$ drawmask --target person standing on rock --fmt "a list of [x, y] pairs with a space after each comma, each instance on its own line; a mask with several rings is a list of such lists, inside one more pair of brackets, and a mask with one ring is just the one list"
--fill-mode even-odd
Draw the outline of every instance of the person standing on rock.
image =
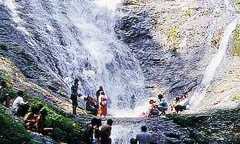
[[164, 97], [163, 94], [159, 94], [158, 96], [159, 104], [161, 102]]
[[99, 95], [100, 97], [101, 92], [104, 92], [103, 87], [104, 86], [100, 86], [96, 93], [97, 102], [99, 99]]
[[77, 79], [75, 79], [74, 82], [74, 84], [71, 88], [71, 96], [72, 104], [73, 114], [76, 115], [76, 109], [78, 105], [78, 102], [77, 97], [82, 95], [78, 94], [78, 89], [79, 83], [78, 85], [79, 80]]
[[87, 125], [86, 129], [84, 130], [83, 137], [83, 141], [87, 144], [92, 144], [93, 143], [94, 135], [93, 137], [95, 126], [96, 128], [98, 119], [97, 118], [93, 118], [91, 121], [91, 123]]
[[138, 144], [151, 144], [152, 142], [152, 133], [151, 135], [148, 131], [147, 133], [147, 127], [146, 126], [142, 126], [141, 129], [141, 133], [137, 134], [136, 137], [136, 141], [140, 143]]
[[101, 116], [106, 117], [107, 113], [107, 101], [108, 99], [104, 92], [102, 91], [99, 97], [98, 103], [99, 102], [98, 116], [103, 117]]

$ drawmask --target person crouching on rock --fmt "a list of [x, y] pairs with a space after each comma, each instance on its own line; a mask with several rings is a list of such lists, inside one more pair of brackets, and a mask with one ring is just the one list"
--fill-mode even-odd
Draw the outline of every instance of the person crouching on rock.
[[75, 79], [74, 82], [74, 84], [71, 88], [71, 96], [72, 104], [73, 114], [76, 115], [76, 111], [78, 104], [78, 102], [77, 97], [82, 95], [78, 94], [78, 89], [79, 83], [78, 85], [79, 80], [77, 79]]
[[158, 106], [156, 104], [156, 100], [155, 102], [152, 98], [149, 102], [149, 112], [148, 117], [150, 117], [158, 115], [159, 113], [158, 108], [157, 110]]
[[97, 102], [93, 97], [88, 96], [85, 98], [84, 99], [86, 102], [86, 110], [90, 112], [91, 114], [96, 115], [97, 115], [98, 111], [98, 107]]
[[158, 110], [162, 113], [160, 114], [165, 115], [167, 110], [168, 110], [168, 105], [166, 101], [165, 100], [164, 98], [160, 103], [158, 107]]
[[107, 113], [107, 99], [108, 101], [107, 97], [103, 91], [100, 93], [99, 100], [98, 99], [99, 103], [98, 116], [103, 117], [101, 116], [106, 117]]
[[31, 106], [30, 112], [25, 115], [24, 120], [25, 125], [27, 129], [27, 130], [32, 131], [37, 131], [36, 123], [39, 112], [43, 106], [44, 105], [39, 104], [41, 105], [39, 105], [32, 107]]
[[44, 134], [44, 135], [48, 135], [48, 134], [52, 133], [53, 129], [54, 128], [45, 128], [44, 125], [46, 118], [48, 114], [47, 115], [47, 110], [44, 108], [42, 108], [39, 113], [39, 114], [36, 119], [36, 127], [38, 132]]
[[23, 91], [18, 91], [17, 94], [18, 95], [16, 99], [14, 101], [12, 105], [11, 109], [14, 115], [19, 116], [25, 116], [25, 115], [28, 111], [29, 107], [30, 107], [26, 101], [25, 103], [23, 99], [24, 93]]
[[186, 106], [185, 105], [181, 105], [180, 102], [181, 98], [180, 100], [180, 97], [176, 97], [174, 102], [173, 103], [171, 107], [172, 111], [175, 111], [177, 113], [181, 112], [185, 110], [186, 110]]

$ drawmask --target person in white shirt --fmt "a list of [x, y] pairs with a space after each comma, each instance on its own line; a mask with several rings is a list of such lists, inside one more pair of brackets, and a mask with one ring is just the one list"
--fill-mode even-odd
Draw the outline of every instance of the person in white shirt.
[[[12, 112], [16, 115], [23, 115], [18, 113], [26, 113], [24, 112], [19, 112], [21, 106], [23, 106], [27, 104], [27, 102], [24, 102], [23, 97], [24, 93], [23, 95], [23, 91], [18, 91], [17, 95], [19, 96], [14, 100], [14, 101], [12, 105], [12, 109], [11, 107]], [[24, 108], [25, 110], [23, 111], [28, 111]]]

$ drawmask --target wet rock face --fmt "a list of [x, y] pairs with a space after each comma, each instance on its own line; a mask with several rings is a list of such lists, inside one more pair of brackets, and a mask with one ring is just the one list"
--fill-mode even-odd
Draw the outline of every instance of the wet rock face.
[[152, 31], [156, 24], [156, 20], [152, 16], [153, 11], [150, 9], [142, 9], [138, 11], [135, 11], [128, 7], [124, 7], [123, 10], [126, 14], [126, 15], [116, 22], [115, 31], [119, 39], [120, 39], [129, 45], [133, 53], [139, 61], [144, 74], [148, 89], [149, 88], [157, 89], [159, 88], [165, 90], [166, 94], [170, 99], [176, 96], [185, 95], [193, 89], [199, 82], [200, 76], [188, 73], [194, 67], [195, 67], [200, 60], [199, 57], [194, 57], [190, 60], [185, 58], [185, 56], [181, 55], [176, 51], [171, 49], [166, 49], [166, 45], [161, 44], [155, 40]]
[[212, 43], [214, 39], [214, 34], [218, 32], [229, 22], [228, 18], [232, 16], [227, 15], [226, 8], [223, 1], [217, 0], [214, 4], [210, 1], [193, 1], [189, 0], [177, 1], [171, 1], [163, 0], [159, 1], [151, 0], [138, 2], [131, 4], [126, 3], [121, 9], [124, 14], [123, 18], [120, 18], [115, 27], [116, 35], [130, 47], [133, 53], [139, 61], [145, 76], [145, 78], [148, 88], [152, 88], [157, 91], [159, 90], [164, 91], [168, 98], [170, 99], [176, 96], [191, 95], [193, 91], [200, 82], [205, 69], [211, 59], [213, 54], [217, 51], [216, 47], [218, 42]]
[[227, 110], [219, 110], [213, 111], [210, 113], [199, 114], [193, 115], [173, 115], [168, 118], [174, 119], [172, 120], [181, 127], [183, 127], [188, 130], [189, 137], [195, 141], [197, 143], [239, 143], [239, 112], [239, 108], [235, 109]]
[[[16, 64], [26, 77], [39, 84], [39, 85], [52, 90], [57, 93], [59, 87], [66, 88], [66, 87], [63, 82], [58, 79], [60, 78], [55, 75], [53, 75], [49, 72], [50, 70], [57, 73], [61, 72], [58, 69], [57, 61], [53, 56], [52, 57], [50, 51], [47, 56], [43, 54], [40, 49], [32, 46], [26, 36], [15, 27], [19, 27], [18, 26], [12, 19], [10, 12], [5, 6], [1, 5], [0, 6], [0, 26], [1, 30], [0, 35], [0, 40], [1, 44], [6, 46], [6, 48], [4, 49], [0, 49], [0, 53], [1, 55], [10, 59]], [[34, 38], [39, 40], [40, 42], [40, 36], [36, 32]], [[31, 22], [33, 21], [28, 21]]]
[[[1, 47], [0, 52], [2, 56], [7, 58], [14, 62], [27, 78], [39, 85], [50, 90], [55, 93], [65, 96], [69, 96], [71, 86], [75, 78], [79, 78], [79, 92], [84, 95], [94, 96], [97, 89], [101, 84], [111, 99], [117, 99], [111, 101], [116, 102], [118, 97], [125, 97], [124, 99], [133, 94], [145, 96], [143, 88], [144, 86], [144, 79], [140, 68], [138, 62], [128, 49], [122, 49], [126, 46], [120, 41], [117, 41], [112, 30], [112, 24], [114, 20], [110, 12], [104, 7], [100, 7], [93, 1], [83, 0], [85, 1], [62, 1], [60, 2], [51, 0], [37, 1], [22, 0], [18, 1], [0, 2], [0, 45], [6, 45]], [[112, 105], [116, 105], [114, 102]]]

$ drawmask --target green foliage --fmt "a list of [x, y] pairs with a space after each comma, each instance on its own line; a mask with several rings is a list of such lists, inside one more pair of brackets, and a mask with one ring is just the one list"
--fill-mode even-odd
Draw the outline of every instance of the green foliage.
[[69, 143], [73, 143], [80, 140], [82, 131], [82, 128], [80, 124], [78, 123], [77, 123], [70, 118], [65, 116], [58, 112], [51, 106], [39, 99], [33, 99], [31, 102], [31, 109], [37, 108], [42, 105], [43, 105], [45, 109], [46, 109], [48, 114], [46, 119], [45, 124], [44, 122], [45, 127], [54, 128], [54, 131], [52, 136], [55, 140]]
[[0, 82], [3, 81], [5, 81], [7, 85], [7, 87], [1, 89], [0, 92], [0, 102], [3, 102], [8, 96], [12, 99], [16, 97], [17, 96], [16, 92], [13, 88], [11, 84], [11, 77], [5, 73], [1, 71], [0, 72]]
[[239, 137], [240, 133], [239, 128], [239, 123], [240, 109], [238, 108], [236, 109], [226, 109], [216, 110], [208, 113], [196, 114], [184, 114], [180, 115], [170, 114], [166, 116], [171, 119], [176, 123], [181, 126], [189, 129], [190, 131], [190, 137], [194, 139], [196, 143], [214, 143], [212, 142], [221, 143], [238, 143], [240, 139]]
[[30, 134], [26, 131], [22, 123], [14, 121], [14, 120], [7, 112], [1, 104], [0, 107], [0, 143], [7, 144], [21, 144], [24, 142], [28, 143], [32, 143], [31, 140]]
[[236, 95], [232, 97], [232, 100], [235, 101], [240, 101], [240, 94], [238, 95]]
[[11, 84], [11, 76], [8, 74], [6, 74], [8, 73], [2, 70], [0, 70], [0, 81], [5, 81], [9, 87]]
[[185, 10], [184, 12], [184, 16], [187, 17], [191, 17], [193, 14], [193, 10], [189, 8], [190, 9]]
[[238, 9], [240, 10], [240, 0], [235, 0], [235, 3]]
[[[237, 26], [234, 32], [234, 42], [233, 55], [238, 56], [240, 56], [240, 25], [237, 25]], [[239, 4], [240, 2], [240, 0], [239, 0]]]
[[179, 27], [175, 26], [173, 27], [171, 27], [168, 32], [167, 34], [168, 38], [168, 40], [174, 48], [175, 49], [179, 48], [181, 38], [180, 40], [180, 31]]

